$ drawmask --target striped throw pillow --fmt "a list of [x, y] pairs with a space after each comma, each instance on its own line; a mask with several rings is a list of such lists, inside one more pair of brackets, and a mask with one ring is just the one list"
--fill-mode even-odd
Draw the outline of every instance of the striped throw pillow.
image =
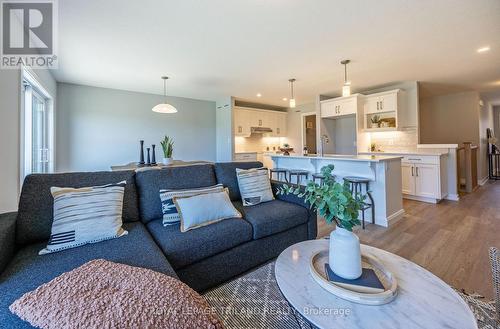
[[122, 228], [122, 214], [124, 189], [127, 182], [123, 181], [116, 184], [111, 184], [102, 186], [78, 188], [70, 188], [52, 187], [51, 190], [54, 200], [54, 217], [52, 225], [51, 235], [47, 247], [39, 252], [40, 255], [51, 253], [88, 244], [115, 238], [128, 234], [128, 232]]
[[173, 200], [174, 198], [179, 197], [186, 197], [193, 196], [198, 194], [215, 192], [219, 192], [224, 190], [223, 184], [218, 184], [213, 186], [207, 187], [190, 189], [170, 190], [164, 189], [160, 190], [160, 196], [162, 208], [163, 218], [163, 225], [166, 226], [176, 224], [180, 222], [180, 217], [177, 209]]
[[257, 168], [245, 170], [236, 168], [236, 171], [240, 193], [242, 198], [243, 206], [252, 206], [264, 202], [274, 200], [274, 196], [272, 190], [267, 170], [264, 168]]

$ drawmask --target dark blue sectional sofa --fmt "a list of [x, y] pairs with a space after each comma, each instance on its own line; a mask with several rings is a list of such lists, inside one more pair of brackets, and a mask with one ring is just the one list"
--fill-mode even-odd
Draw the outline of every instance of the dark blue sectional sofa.
[[[275, 257], [288, 246], [304, 240], [316, 238], [317, 231], [316, 214], [306, 206], [302, 200], [294, 196], [276, 196], [276, 200], [250, 207], [242, 207], [235, 171], [236, 168], [248, 169], [263, 166], [260, 162], [222, 163], [197, 165], [139, 172], [129, 171], [30, 175], [25, 180], [20, 198], [18, 213], [0, 214], [0, 328], [30, 328], [32, 327], [9, 312], [8, 308], [11, 303], [25, 293], [63, 273], [79, 266], [90, 260], [101, 258], [116, 262], [152, 269], [180, 279], [197, 291], [204, 291]], [[118, 182], [126, 179], [123, 214], [124, 228], [130, 232], [127, 236], [41, 256], [37, 253], [45, 247], [50, 234], [53, 210], [53, 203], [49, 188], [53, 186], [68, 187], [95, 186]], [[159, 190], [165, 188], [179, 189], [210, 186], [220, 182], [229, 188], [231, 201], [244, 214], [244, 219], [230, 219], [183, 233], [177, 225], [163, 227]], [[273, 190], [280, 184], [273, 182]]]

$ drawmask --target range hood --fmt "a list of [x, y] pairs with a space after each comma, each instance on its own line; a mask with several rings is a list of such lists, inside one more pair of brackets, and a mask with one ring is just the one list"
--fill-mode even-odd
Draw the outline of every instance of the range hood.
[[270, 128], [266, 127], [251, 127], [251, 133], [255, 133], [262, 134], [267, 133], [271, 133], [274, 131]]

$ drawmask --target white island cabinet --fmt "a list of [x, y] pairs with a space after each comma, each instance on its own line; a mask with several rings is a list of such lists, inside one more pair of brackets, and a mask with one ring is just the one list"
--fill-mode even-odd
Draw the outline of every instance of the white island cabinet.
[[448, 182], [447, 165], [448, 153], [426, 153], [422, 152], [410, 153], [373, 152], [364, 154], [378, 155], [385, 154], [385, 155], [402, 156], [402, 162], [401, 166], [402, 174], [402, 192], [404, 198], [431, 203], [437, 203], [448, 196]]
[[[349, 176], [356, 176], [370, 179], [369, 188], [375, 203], [375, 224], [387, 227], [394, 220], [403, 216], [404, 212], [402, 202], [401, 156], [395, 156], [344, 155], [316, 156], [296, 156], [270, 155], [274, 168], [295, 169], [307, 170], [310, 174], [317, 173], [326, 165], [332, 164], [336, 167], [333, 172], [338, 182], [342, 182], [344, 177]], [[367, 223], [371, 223], [371, 211], [365, 211], [365, 219]], [[309, 180], [311, 180], [311, 175], [309, 175]]]

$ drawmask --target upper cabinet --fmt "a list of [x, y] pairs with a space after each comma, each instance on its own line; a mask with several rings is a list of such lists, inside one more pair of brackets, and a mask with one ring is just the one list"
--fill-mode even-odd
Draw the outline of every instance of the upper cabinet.
[[389, 91], [368, 95], [365, 96], [363, 110], [364, 108], [364, 129], [367, 131], [383, 131], [400, 129], [403, 127], [404, 109], [402, 98], [403, 91], [399, 89]]
[[237, 136], [247, 137], [251, 135], [252, 127], [257, 128], [269, 128], [273, 131], [265, 134], [268, 136], [275, 137], [282, 137], [286, 136], [287, 130], [287, 113], [278, 111], [264, 110], [247, 108], [235, 107], [234, 110], [234, 135]]
[[356, 94], [346, 97], [342, 97], [325, 100], [320, 102], [321, 110], [321, 118], [332, 118], [339, 117], [356, 114], [358, 110], [358, 105], [360, 101], [360, 94]]

